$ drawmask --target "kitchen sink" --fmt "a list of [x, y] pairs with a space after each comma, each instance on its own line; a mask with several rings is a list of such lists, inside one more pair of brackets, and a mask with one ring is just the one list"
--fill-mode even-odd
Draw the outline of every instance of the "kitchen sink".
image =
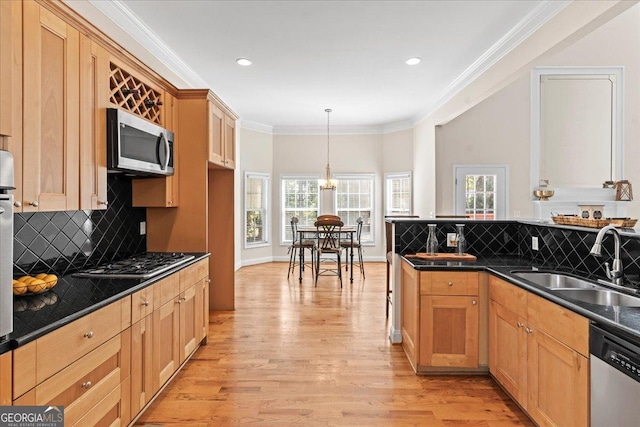
[[601, 287], [590, 282], [570, 275], [553, 272], [541, 272], [529, 271], [527, 272], [512, 272], [515, 276], [532, 282], [549, 289], [601, 289]]
[[553, 292], [560, 296], [596, 305], [611, 306], [636, 307], [640, 307], [640, 298], [624, 294], [616, 291], [604, 289], [554, 289]]

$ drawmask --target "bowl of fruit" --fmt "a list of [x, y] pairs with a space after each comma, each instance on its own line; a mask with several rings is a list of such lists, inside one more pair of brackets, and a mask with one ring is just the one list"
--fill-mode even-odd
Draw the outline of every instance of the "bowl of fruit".
[[50, 290], [58, 283], [58, 277], [53, 274], [41, 273], [34, 276], [24, 276], [13, 280], [13, 294], [18, 296], [35, 295], [41, 294]]

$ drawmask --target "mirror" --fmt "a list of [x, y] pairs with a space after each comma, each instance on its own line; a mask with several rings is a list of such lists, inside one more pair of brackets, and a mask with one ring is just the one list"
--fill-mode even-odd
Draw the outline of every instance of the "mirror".
[[622, 179], [622, 67], [544, 68], [533, 68], [532, 77], [531, 144], [531, 188], [536, 188], [542, 180], [548, 180], [552, 188], [601, 188], [604, 181], [614, 181]]

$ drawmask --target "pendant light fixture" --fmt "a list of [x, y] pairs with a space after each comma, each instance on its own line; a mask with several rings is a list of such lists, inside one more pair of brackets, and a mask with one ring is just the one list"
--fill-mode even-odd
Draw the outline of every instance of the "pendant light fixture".
[[324, 179], [318, 179], [319, 185], [321, 190], [336, 190], [337, 184], [337, 180], [332, 179], [331, 175], [330, 164], [330, 148], [329, 139], [330, 135], [329, 116], [333, 109], [324, 109], [327, 114], [327, 163], [326, 168], [325, 175]]

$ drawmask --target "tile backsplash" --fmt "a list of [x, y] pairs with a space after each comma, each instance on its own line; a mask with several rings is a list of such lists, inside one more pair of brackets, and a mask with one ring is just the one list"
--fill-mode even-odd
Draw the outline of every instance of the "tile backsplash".
[[[477, 255], [518, 255], [534, 261], [540, 265], [552, 268], [561, 267], [577, 274], [606, 278], [604, 262], [611, 263], [614, 256], [614, 237], [606, 236], [603, 241], [602, 258], [590, 255], [598, 230], [511, 221], [465, 221], [465, 236], [467, 243], [467, 252]], [[395, 252], [402, 254], [424, 252], [428, 234], [427, 225], [428, 221], [400, 221], [395, 223], [396, 243]], [[627, 283], [637, 285], [640, 281], [640, 235], [636, 235], [632, 230], [625, 230], [621, 236], [621, 258]], [[455, 233], [455, 222], [433, 221], [438, 224], [437, 231], [440, 252], [452, 252], [454, 248], [446, 248], [446, 233]], [[538, 237], [538, 251], [532, 250], [532, 237]]]
[[67, 274], [102, 263], [116, 260], [146, 251], [146, 235], [139, 235], [140, 221], [146, 221], [146, 209], [131, 207], [131, 178], [116, 174], [108, 174], [108, 195], [109, 205], [106, 210], [95, 210], [51, 212], [19, 213], [14, 214], [14, 275], [29, 274], [36, 272], [54, 272], [59, 275]]

